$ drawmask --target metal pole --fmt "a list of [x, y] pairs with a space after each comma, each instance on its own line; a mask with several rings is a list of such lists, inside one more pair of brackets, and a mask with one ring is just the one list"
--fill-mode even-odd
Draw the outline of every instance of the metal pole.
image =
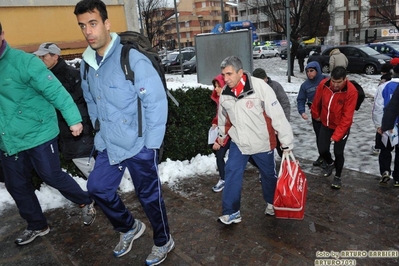
[[142, 16], [141, 7], [140, 0], [137, 0], [139, 12], [140, 28], [140, 33], [143, 34], [143, 27]]
[[291, 64], [290, 39], [291, 30], [290, 21], [290, 1], [288, 0], [285, 1], [286, 7], [286, 19], [287, 43], [287, 63], [288, 61], [287, 72], [288, 81], [290, 84], [291, 80]]
[[221, 11], [222, 21], [221, 19], [222, 23], [222, 31], [224, 34], [225, 30], [225, 25], [224, 10], [224, 5], [223, 0], [220, 1], [221, 5]]
[[180, 66], [182, 78], [183, 76], [184, 78], [183, 65], [181, 53], [180, 38], [179, 26], [178, 17], [177, 9], [176, 0], [174, 0], [174, 8], [176, 24], [177, 35], [178, 41], [179, 50]]

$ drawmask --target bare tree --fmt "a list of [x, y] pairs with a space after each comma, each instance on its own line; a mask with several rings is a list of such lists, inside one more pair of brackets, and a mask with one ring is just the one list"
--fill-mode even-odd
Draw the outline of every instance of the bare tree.
[[157, 45], [159, 41], [164, 37], [165, 31], [164, 25], [167, 21], [175, 12], [166, 6], [168, 6], [168, 0], [140, 0], [141, 19], [144, 21], [143, 26], [143, 31], [152, 44]]
[[367, 17], [372, 20], [378, 20], [383, 23], [389, 24], [393, 26], [398, 30], [399, 30], [399, 26], [397, 22], [398, 17], [396, 13], [396, 0], [369, 0], [370, 13], [371, 14]]
[[[330, 16], [328, 12], [328, 7], [332, 0], [290, 0], [289, 12], [291, 27], [290, 41], [292, 42], [291, 53], [291, 71], [299, 45], [299, 42], [304, 39], [308, 39], [319, 36], [325, 36], [327, 33], [330, 20]], [[247, 5], [251, 8], [257, 8], [259, 13], [265, 14], [268, 18], [270, 30], [279, 34], [287, 36], [286, 13], [286, 5], [285, 0], [248, 0]]]

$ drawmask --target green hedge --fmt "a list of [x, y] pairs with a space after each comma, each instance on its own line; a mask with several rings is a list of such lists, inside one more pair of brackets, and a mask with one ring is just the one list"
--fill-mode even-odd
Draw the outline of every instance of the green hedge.
[[[208, 133], [212, 120], [216, 113], [216, 105], [210, 98], [212, 91], [207, 88], [198, 87], [198, 88], [179, 89], [170, 92], [177, 100], [180, 106], [176, 106], [169, 98], [168, 103], [168, 118], [161, 161], [165, 161], [168, 158], [172, 160], [189, 160], [198, 154], [207, 155], [212, 153], [211, 148], [207, 145]], [[84, 176], [73, 163], [71, 160], [64, 160], [61, 155], [61, 166], [74, 176]], [[36, 188], [40, 188], [41, 181], [37, 174], [33, 172], [33, 182]]]
[[162, 160], [168, 158], [172, 160], [183, 160], [190, 159], [200, 153], [204, 155], [213, 153], [207, 143], [208, 139], [208, 133], [212, 120], [216, 113], [216, 105], [210, 98], [212, 91], [207, 88], [197, 87], [199, 88], [190, 88], [186, 90], [179, 89], [171, 92], [173, 96], [178, 100], [180, 106], [176, 106], [171, 100], [168, 101], [169, 109]]

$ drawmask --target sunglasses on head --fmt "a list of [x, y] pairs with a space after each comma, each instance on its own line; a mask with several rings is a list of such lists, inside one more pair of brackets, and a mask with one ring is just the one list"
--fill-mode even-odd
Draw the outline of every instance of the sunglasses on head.
[[306, 72], [314, 72], [316, 70], [314, 69], [307, 69]]

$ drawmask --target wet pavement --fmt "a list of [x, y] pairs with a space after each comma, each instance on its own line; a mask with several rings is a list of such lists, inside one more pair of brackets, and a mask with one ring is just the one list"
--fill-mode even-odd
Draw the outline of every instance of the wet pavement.
[[[172, 236], [175, 240], [176, 246], [162, 265], [398, 265], [399, 247], [398, 231], [399, 206], [398, 202], [399, 188], [394, 188], [391, 183], [387, 188], [380, 188], [375, 176], [344, 169], [342, 189], [334, 190], [330, 188], [332, 177], [320, 177], [320, 169], [312, 166], [310, 161], [300, 160], [308, 180], [308, 193], [304, 220], [284, 220], [264, 215], [265, 203], [262, 197], [258, 174], [255, 169], [248, 169], [245, 173], [241, 203], [242, 223], [227, 226], [217, 222], [217, 217], [221, 215], [221, 193], [213, 193], [211, 188], [217, 182], [218, 176], [198, 176], [182, 180], [174, 185], [163, 184], [163, 192], [168, 213]], [[145, 260], [153, 245], [151, 228], [133, 192], [122, 195], [126, 204], [135, 216], [147, 225], [147, 229], [143, 236], [135, 241], [131, 251], [121, 258], [113, 258], [112, 251], [119, 239], [100, 209], [94, 224], [87, 227], [82, 225], [80, 218], [80, 209], [72, 207], [52, 210], [45, 213], [51, 227], [50, 233], [25, 246], [17, 246], [12, 242], [24, 229], [26, 225], [19, 215], [15, 207], [10, 207], [0, 215], [0, 265], [134, 265], [144, 265]], [[333, 257], [339, 253], [346, 256], [337, 261]]]

